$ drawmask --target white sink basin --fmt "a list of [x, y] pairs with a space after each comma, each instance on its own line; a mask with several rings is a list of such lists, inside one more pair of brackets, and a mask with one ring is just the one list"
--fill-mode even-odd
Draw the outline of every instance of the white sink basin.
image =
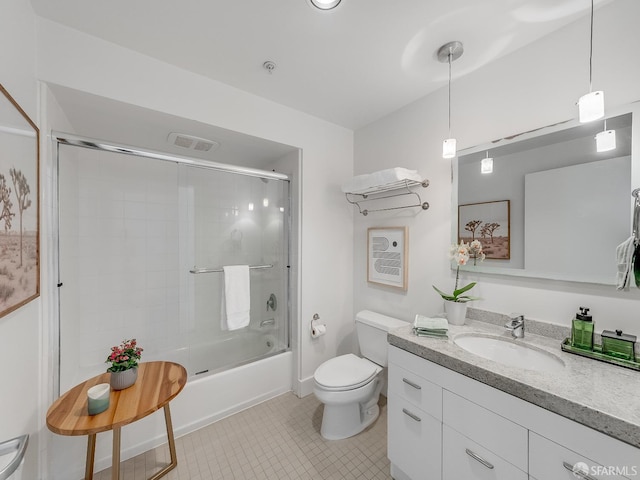
[[454, 343], [472, 354], [512, 367], [538, 371], [557, 371], [565, 366], [564, 362], [558, 357], [551, 353], [522, 342], [522, 340], [515, 339], [513, 340], [501, 337], [479, 334], [459, 334], [454, 339]]

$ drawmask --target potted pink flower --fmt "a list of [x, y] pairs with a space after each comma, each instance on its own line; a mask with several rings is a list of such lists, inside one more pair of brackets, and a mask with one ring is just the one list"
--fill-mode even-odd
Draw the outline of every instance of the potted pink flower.
[[111, 352], [104, 363], [111, 363], [111, 366], [106, 370], [111, 373], [111, 377], [110, 384], [114, 390], [122, 390], [134, 384], [137, 378], [137, 373], [138, 361], [140, 360], [143, 349], [137, 345], [136, 339], [130, 340], [124, 340], [120, 345], [111, 347]]

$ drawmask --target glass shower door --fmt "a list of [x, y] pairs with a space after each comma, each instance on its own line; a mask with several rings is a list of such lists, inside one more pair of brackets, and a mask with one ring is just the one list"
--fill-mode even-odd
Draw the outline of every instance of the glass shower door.
[[[288, 319], [289, 181], [268, 179], [190, 166], [180, 166], [180, 192], [183, 222], [180, 235], [181, 263], [186, 268], [184, 316], [187, 320], [190, 358], [190, 375], [219, 371], [289, 349], [289, 323]], [[223, 319], [224, 266], [248, 265], [250, 280], [250, 320], [247, 327], [229, 331]]]

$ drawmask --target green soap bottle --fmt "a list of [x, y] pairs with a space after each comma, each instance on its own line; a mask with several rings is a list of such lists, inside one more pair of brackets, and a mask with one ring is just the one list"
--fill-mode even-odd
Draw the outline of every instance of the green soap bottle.
[[588, 314], [589, 308], [580, 307], [580, 313], [577, 313], [575, 319], [572, 320], [572, 325], [571, 342], [572, 346], [583, 349], [593, 351], [593, 345], [594, 325], [592, 320], [592, 316]]

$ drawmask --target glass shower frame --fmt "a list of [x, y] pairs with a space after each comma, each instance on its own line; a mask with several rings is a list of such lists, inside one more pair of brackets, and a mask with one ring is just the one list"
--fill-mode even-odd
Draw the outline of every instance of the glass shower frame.
[[[290, 277], [289, 267], [291, 220], [291, 201], [290, 182], [287, 175], [266, 171], [162, 154], [127, 147], [64, 134], [55, 134], [54, 139], [58, 144], [57, 167], [56, 176], [59, 172], [60, 145], [66, 145], [89, 148], [99, 151], [130, 155], [152, 160], [163, 160], [178, 165], [179, 204], [184, 205], [186, 191], [184, 177], [195, 168], [200, 172], [210, 172], [215, 171], [236, 174], [246, 177], [255, 177], [258, 183], [277, 183], [283, 186], [283, 202], [271, 206], [278, 209], [281, 216], [283, 233], [282, 244], [284, 255], [278, 267], [282, 269], [282, 278], [281, 295], [277, 295], [277, 312], [285, 317], [280, 328], [274, 336], [276, 320], [273, 316], [274, 312], [269, 312], [268, 300], [271, 296], [262, 291], [259, 302], [251, 302], [263, 306], [266, 314], [270, 313], [272, 317], [258, 317], [256, 321], [252, 320], [252, 328], [249, 328], [245, 339], [267, 347], [261, 358], [279, 353], [290, 349], [290, 303], [289, 299]], [[165, 345], [142, 345], [147, 348], [142, 361], [148, 361], [160, 358], [173, 360], [184, 364], [193, 362], [198, 355], [195, 349], [189, 348], [196, 339], [203, 339], [197, 334], [192, 334], [183, 351], [173, 352], [163, 351]], [[187, 297], [194, 291], [197, 279], [216, 276], [220, 278], [220, 273], [195, 274], [183, 268], [186, 263], [185, 255], [190, 253], [179, 247], [180, 278], [178, 288], [181, 292], [181, 299], [185, 288]], [[179, 308], [180, 321], [182, 326], [173, 334], [188, 338], [187, 330], [197, 321], [194, 315], [195, 306], [183, 301]], [[221, 357], [231, 358], [223, 352], [233, 353], [237, 351], [237, 347], [243, 340], [241, 335], [228, 333], [215, 344], [215, 348]], [[226, 365], [214, 365], [210, 368], [193, 367], [189, 369], [190, 375], [217, 372], [256, 360], [258, 356], [245, 359], [237, 359]], [[90, 350], [82, 353], [82, 356], [93, 357], [92, 369], [101, 368], [97, 373], [104, 371], [106, 365], [97, 365], [98, 355]], [[64, 345], [61, 317], [59, 313], [58, 325], [60, 344], [59, 350], [62, 355], [63, 346], [68, 352], [70, 342]], [[268, 269], [254, 269], [251, 274], [253, 285], [255, 276], [263, 276]], [[60, 382], [60, 389], [64, 390], [77, 379], [67, 379]], [[181, 223], [178, 236], [182, 237], [188, 228]], [[96, 337], [109, 337], [108, 330], [104, 332], [96, 331]], [[64, 288], [60, 288], [59, 307], [64, 301]], [[105, 357], [111, 344], [105, 345], [101, 354]], [[192, 260], [190, 270], [195, 270], [200, 266]], [[79, 373], [79, 377], [86, 377], [90, 372], [85, 370]], [[126, 325], [126, 319], [119, 318], [114, 321]], [[220, 265], [204, 265], [205, 269], [222, 266], [222, 261]], [[58, 371], [62, 372], [62, 358], [59, 359]], [[65, 233], [58, 227], [58, 239]], [[114, 345], [120, 342], [121, 338], [112, 340]], [[64, 277], [64, 266], [58, 265]], [[178, 243], [184, 239], [175, 239]], [[60, 198], [60, 192], [58, 188], [58, 198]], [[199, 172], [195, 176], [202, 176]], [[58, 213], [60, 204], [58, 199]], [[229, 237], [233, 240], [233, 234]], [[58, 249], [61, 249], [59, 241]], [[163, 252], [157, 252], [160, 256]], [[126, 327], [123, 332], [127, 332]]]

